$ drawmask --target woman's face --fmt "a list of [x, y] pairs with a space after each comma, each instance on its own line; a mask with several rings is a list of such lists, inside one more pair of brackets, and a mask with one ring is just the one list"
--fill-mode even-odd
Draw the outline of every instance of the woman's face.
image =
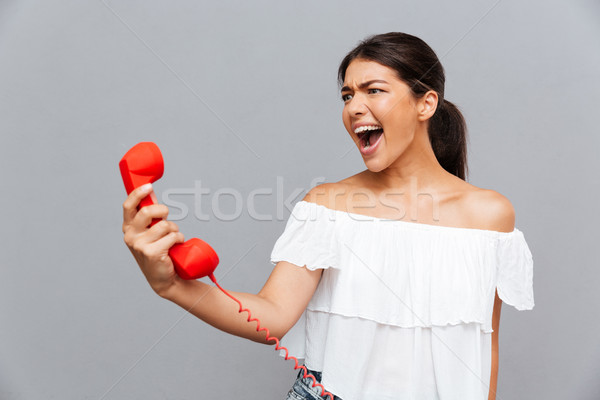
[[376, 62], [362, 59], [355, 59], [349, 65], [346, 72], [341, 94], [344, 103], [343, 114], [343, 123], [359, 149], [368, 169], [374, 172], [381, 171], [389, 166], [404, 153], [414, 140], [416, 133], [423, 130], [423, 121], [420, 117], [419, 104], [414, 98], [408, 85], [396, 77], [396, 72], [392, 69]]

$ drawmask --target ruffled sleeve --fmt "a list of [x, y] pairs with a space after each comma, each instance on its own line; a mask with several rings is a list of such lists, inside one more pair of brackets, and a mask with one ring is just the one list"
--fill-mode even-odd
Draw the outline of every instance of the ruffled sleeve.
[[284, 231], [276, 242], [271, 254], [271, 263], [275, 264], [280, 261], [286, 261], [299, 266], [306, 266], [309, 270], [333, 268], [339, 268], [335, 237], [335, 216], [324, 207], [310, 207], [311, 203], [304, 201], [299, 201], [294, 207], [288, 220]]
[[499, 297], [506, 303], [513, 306], [518, 310], [531, 310], [534, 306], [533, 281], [533, 261], [531, 252], [521, 231], [515, 228], [514, 231], [500, 237], [497, 252], [497, 260], [498, 276], [497, 289]]

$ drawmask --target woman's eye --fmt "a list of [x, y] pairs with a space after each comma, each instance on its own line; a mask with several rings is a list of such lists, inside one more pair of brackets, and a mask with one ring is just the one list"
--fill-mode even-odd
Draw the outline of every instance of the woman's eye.
[[344, 102], [348, 100], [349, 100], [350, 97], [348, 96], [352, 96], [350, 94], [346, 94], [341, 96], [342, 101], [344, 101]]
[[372, 91], [380, 91], [381, 93], [381, 89], [373, 88], [369, 89], [370, 94]]

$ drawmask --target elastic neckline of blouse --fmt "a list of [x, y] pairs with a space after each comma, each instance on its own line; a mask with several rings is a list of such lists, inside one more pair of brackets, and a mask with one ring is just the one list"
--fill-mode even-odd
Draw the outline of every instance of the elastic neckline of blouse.
[[358, 218], [358, 220], [366, 220], [381, 221], [388, 223], [393, 223], [416, 229], [433, 230], [438, 229], [452, 231], [477, 232], [502, 236], [508, 236], [520, 231], [516, 227], [510, 232], [506, 232], [491, 230], [474, 228], [458, 227], [428, 224], [392, 219], [381, 218], [364, 214], [352, 213], [347, 211], [332, 209], [328, 207], [315, 203], [303, 200], [298, 203], [305, 203], [316, 207], [320, 207], [331, 212], [339, 213], [353, 220], [357, 220], [353, 216]]

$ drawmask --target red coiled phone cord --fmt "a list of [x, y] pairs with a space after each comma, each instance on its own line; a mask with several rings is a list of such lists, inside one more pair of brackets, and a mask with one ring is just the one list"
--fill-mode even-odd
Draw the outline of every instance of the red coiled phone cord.
[[247, 321], [250, 322], [255, 321], [257, 324], [256, 332], [266, 331], [266, 341], [275, 341], [275, 350], [283, 349], [285, 352], [285, 360], [293, 359], [295, 363], [294, 369], [303, 369], [304, 373], [303, 378], [310, 377], [313, 381], [312, 387], [321, 387], [321, 397], [329, 396], [330, 400], [334, 400], [334, 395], [326, 391], [323, 385], [317, 382], [316, 377], [308, 373], [306, 366], [299, 366], [297, 358], [289, 355], [287, 348], [281, 346], [278, 339], [270, 336], [268, 328], [260, 327], [260, 321], [256, 318], [252, 318], [250, 310], [243, 307], [241, 302], [221, 287], [212, 273], [208, 276], [218, 288], [226, 295], [239, 304], [239, 313], [247, 312], [248, 316]]

